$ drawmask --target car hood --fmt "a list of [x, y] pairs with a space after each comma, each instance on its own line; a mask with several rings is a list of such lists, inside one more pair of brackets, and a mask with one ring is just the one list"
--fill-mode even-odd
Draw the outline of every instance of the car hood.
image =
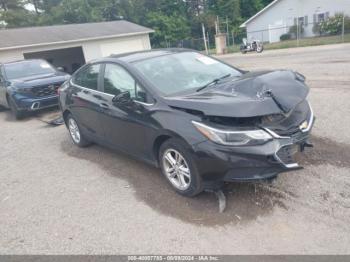
[[165, 102], [172, 107], [200, 111], [209, 116], [237, 117], [254, 117], [275, 114], [286, 114], [292, 110], [308, 96], [309, 89], [305, 84], [305, 77], [298, 73], [286, 70], [280, 70], [276, 71], [271, 71], [249, 72], [237, 78], [220, 83], [213, 88], [208, 87], [209, 91], [203, 91], [181, 96], [166, 97]]
[[60, 83], [65, 81], [69, 79], [70, 76], [68, 74], [60, 72], [57, 72], [57, 73], [41, 75], [37, 75], [29, 77], [12, 80], [10, 82], [12, 86], [24, 88], [28, 88], [37, 86], [53, 84], [54, 83]]

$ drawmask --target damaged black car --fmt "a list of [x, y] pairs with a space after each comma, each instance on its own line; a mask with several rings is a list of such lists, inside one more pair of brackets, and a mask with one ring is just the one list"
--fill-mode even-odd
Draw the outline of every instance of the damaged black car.
[[60, 105], [66, 125], [73, 142], [82, 148], [92, 143], [98, 143], [127, 153], [160, 168], [172, 187], [179, 193], [186, 196], [193, 196], [207, 189], [211, 189], [225, 182], [264, 180], [274, 179], [280, 173], [301, 168], [295, 160], [295, 154], [310, 146], [309, 137], [314, 121], [314, 115], [307, 98], [309, 90], [305, 83], [305, 77], [298, 73], [286, 70], [251, 72], [240, 70], [211, 57], [206, 56], [192, 50], [174, 49], [166, 49], [117, 55], [91, 62], [79, 69], [60, 89]]

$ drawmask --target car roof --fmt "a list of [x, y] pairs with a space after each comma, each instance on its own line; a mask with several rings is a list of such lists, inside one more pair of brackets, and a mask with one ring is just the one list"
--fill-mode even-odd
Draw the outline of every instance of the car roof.
[[9, 62], [1, 63], [4, 65], [18, 63], [24, 62], [37, 61], [46, 61], [43, 59], [24, 59], [20, 60], [17, 60]]
[[166, 49], [157, 49], [142, 51], [133, 52], [115, 55], [112, 55], [108, 58], [116, 59], [120, 60], [124, 62], [131, 63], [143, 60], [145, 60], [157, 57], [179, 53], [186, 52], [197, 52], [197, 51], [189, 49], [177, 48], [170, 48]]

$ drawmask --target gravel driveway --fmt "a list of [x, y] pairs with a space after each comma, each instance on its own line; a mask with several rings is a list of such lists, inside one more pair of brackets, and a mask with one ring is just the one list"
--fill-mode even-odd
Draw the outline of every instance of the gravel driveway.
[[39, 120], [43, 115], [53, 112], [43, 112], [21, 121], [15, 121], [8, 111], [0, 112], [0, 254], [11, 254], [188, 254], [329, 254], [350, 253], [350, 44], [329, 46], [267, 51], [262, 54], [228, 55], [219, 58], [247, 70], [291, 68], [305, 74], [311, 89], [310, 99], [317, 117], [313, 135], [314, 149], [299, 161], [305, 166], [304, 170], [283, 174], [272, 184], [231, 184], [224, 189], [227, 199], [227, 209], [223, 214], [218, 213], [218, 203], [214, 194], [204, 193], [192, 200], [176, 195], [160, 175], [160, 171], [123, 155], [95, 145], [86, 149], [76, 148], [72, 143], [64, 126], [51, 127]]

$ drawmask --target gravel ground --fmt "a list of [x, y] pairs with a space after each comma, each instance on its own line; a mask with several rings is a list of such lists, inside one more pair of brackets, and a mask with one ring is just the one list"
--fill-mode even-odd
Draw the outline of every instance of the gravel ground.
[[228, 202], [227, 210], [222, 214], [218, 213], [218, 202], [213, 194], [204, 193], [192, 200], [176, 195], [161, 176], [158, 170], [123, 155], [95, 145], [86, 149], [76, 148], [72, 143], [64, 126], [51, 127], [40, 120], [53, 112], [44, 112], [21, 121], [15, 121], [8, 111], [0, 112], [0, 254], [9, 254], [195, 254], [350, 254], [350, 131], [350, 73], [350, 45], [329, 46], [270, 51], [261, 54], [229, 55], [219, 58], [247, 70], [290, 68], [305, 74], [311, 87], [310, 99], [317, 117], [313, 135], [314, 149], [299, 160], [306, 168], [301, 171], [283, 174], [272, 184], [231, 184], [224, 189]]

